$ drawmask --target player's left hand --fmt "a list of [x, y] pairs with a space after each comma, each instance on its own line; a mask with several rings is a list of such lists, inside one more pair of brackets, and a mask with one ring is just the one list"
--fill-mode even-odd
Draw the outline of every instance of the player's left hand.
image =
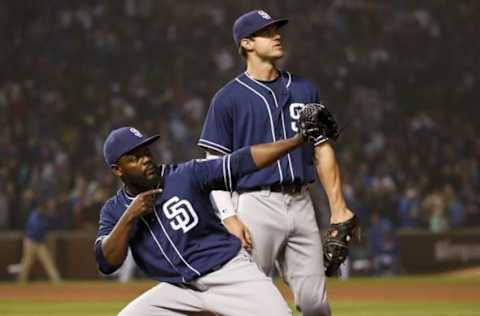
[[325, 274], [329, 277], [337, 274], [337, 271], [340, 266], [347, 258], [349, 251], [349, 244], [352, 240], [357, 230], [357, 219], [355, 214], [353, 217], [343, 222], [332, 224], [331, 223], [323, 244]]
[[234, 235], [238, 238], [240, 239], [243, 248], [244, 248], [248, 251], [250, 251], [252, 247], [252, 242], [251, 235], [248, 229], [240, 220], [236, 215], [234, 215], [227, 218], [223, 221], [224, 225], [230, 233]]
[[339, 135], [338, 127], [335, 119], [324, 104], [317, 103], [308, 103], [300, 113], [299, 124], [300, 132], [304, 139], [313, 144], [316, 144], [324, 139], [329, 139], [336, 140]]

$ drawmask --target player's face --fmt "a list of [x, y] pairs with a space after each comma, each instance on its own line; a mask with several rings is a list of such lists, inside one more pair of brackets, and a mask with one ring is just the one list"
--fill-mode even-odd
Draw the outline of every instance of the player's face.
[[271, 25], [258, 31], [251, 36], [252, 46], [254, 52], [260, 57], [264, 59], [278, 59], [284, 56], [284, 52], [278, 27], [275, 25]]
[[156, 187], [160, 179], [157, 165], [154, 163], [152, 154], [148, 146], [142, 146], [122, 156], [114, 167], [114, 173], [121, 178], [124, 183], [128, 186], [135, 189], [136, 191], [141, 192]]

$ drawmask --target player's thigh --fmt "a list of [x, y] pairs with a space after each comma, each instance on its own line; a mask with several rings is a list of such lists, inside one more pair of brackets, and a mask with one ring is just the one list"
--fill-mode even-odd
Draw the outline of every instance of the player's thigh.
[[315, 217], [315, 212], [309, 196], [303, 196], [291, 204], [292, 211], [295, 215], [295, 227], [292, 234], [291, 233], [285, 245], [284, 254], [281, 262], [281, 266], [283, 273], [286, 277], [320, 275], [324, 275], [323, 260], [323, 255], [321, 235]]
[[202, 294], [205, 301], [209, 309], [221, 315], [237, 316], [250, 315], [292, 315], [283, 297], [271, 279], [264, 274], [253, 261], [248, 253], [243, 252], [219, 270], [207, 276], [201, 281], [203, 285], [211, 287]]
[[320, 232], [316, 223], [313, 205], [309, 197], [299, 198], [292, 206], [295, 216], [295, 233], [290, 236], [286, 244], [283, 259], [281, 263], [282, 272], [294, 293], [295, 300], [304, 302], [310, 305], [315, 303], [326, 304], [327, 299], [325, 285], [326, 280], [324, 272], [322, 244]]
[[303, 294], [310, 292], [314, 295], [323, 297], [325, 292], [325, 278], [323, 262], [323, 254], [321, 250], [321, 241], [318, 233], [308, 233], [300, 236], [294, 236], [288, 240], [285, 250], [284, 256], [280, 262], [283, 277], [289, 284], [294, 292], [296, 297]]
[[[215, 300], [226, 300], [226, 304], [220, 304], [213, 310], [220, 315], [238, 316], [251, 315], [270, 315], [287, 316], [292, 315], [290, 310], [283, 297], [272, 281], [252, 281], [238, 284], [234, 290], [224, 292], [228, 295], [220, 295], [216, 296]], [[228, 294], [230, 291], [231, 295]]]
[[161, 283], [141, 295], [131, 302], [124, 308], [120, 311], [119, 316], [168, 316], [191, 315], [199, 315], [194, 313], [201, 312], [204, 308], [203, 304], [197, 295], [191, 289], [185, 289], [166, 283]]
[[288, 219], [281, 200], [277, 200], [270, 192], [259, 191], [240, 194], [238, 202], [238, 212], [237, 214], [240, 219], [247, 227], [251, 233], [253, 246], [252, 253], [256, 262], [266, 274], [270, 274], [273, 269], [274, 262], [280, 251], [288, 234]]

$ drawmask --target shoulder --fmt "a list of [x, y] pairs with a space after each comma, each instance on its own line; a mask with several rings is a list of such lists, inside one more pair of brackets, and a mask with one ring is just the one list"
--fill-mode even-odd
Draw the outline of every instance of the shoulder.
[[201, 158], [199, 159], [194, 159], [172, 166], [171, 172], [169, 174], [170, 176], [174, 176], [175, 179], [182, 178], [184, 181], [195, 180], [198, 175], [207, 173], [211, 171], [212, 166], [216, 165], [217, 161], [222, 161], [221, 158], [215, 159], [209, 159]]
[[300, 98], [302, 99], [307, 98], [307, 100], [302, 100], [305, 102], [317, 102], [320, 97], [320, 91], [315, 83], [310, 80], [304, 78], [300, 76], [284, 71], [282, 74], [287, 78], [288, 82], [287, 86], [288, 88], [296, 98]]
[[195, 160], [188, 160], [190, 161], [183, 162], [176, 164], [174, 164], [166, 165], [165, 172], [165, 179], [171, 178], [172, 177], [176, 179], [180, 176], [188, 176], [189, 172], [192, 170], [193, 166], [193, 161]]
[[101, 215], [109, 215], [113, 214], [115, 210], [119, 205], [120, 201], [119, 203], [118, 193], [119, 194], [118, 192], [115, 196], [113, 196], [106, 201], [103, 205], [101, 211]]
[[176, 164], [168, 165], [164, 177], [164, 187], [171, 186], [177, 188], [180, 186], [185, 187], [190, 185], [191, 183], [196, 181], [198, 168], [198, 163], [194, 160], [190, 160]]
[[198, 159], [193, 159], [180, 163], [173, 165], [169, 165], [167, 171], [166, 170], [166, 175], [177, 175], [185, 173], [187, 173], [211, 160], [211, 159], [200, 158]]
[[305, 78], [301, 76], [295, 74], [289, 73], [291, 72], [284, 71], [283, 74], [291, 83], [291, 85], [305, 87], [305, 88], [314, 89], [315, 89], [316, 91], [317, 87], [312, 81]]
[[239, 75], [224, 85], [221, 89], [217, 91], [212, 100], [212, 104], [221, 103], [232, 104], [232, 100], [233, 101], [237, 100], [237, 98], [242, 96], [245, 91], [242, 85], [239, 80], [243, 75]]

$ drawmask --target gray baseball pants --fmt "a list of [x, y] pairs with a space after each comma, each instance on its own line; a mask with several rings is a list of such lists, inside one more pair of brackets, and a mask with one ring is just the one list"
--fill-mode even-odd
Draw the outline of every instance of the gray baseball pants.
[[329, 316], [331, 313], [326, 294], [321, 237], [315, 217], [313, 204], [307, 186], [303, 186], [301, 192], [294, 194], [289, 194], [278, 192], [272, 192], [268, 189], [242, 193], [238, 196], [237, 215], [251, 232], [253, 245], [252, 253], [259, 267], [268, 275], [272, 273], [276, 261], [284, 281], [290, 286], [293, 292], [296, 305], [301, 309], [304, 316]]
[[204, 311], [210, 312], [216, 315], [243, 316], [248, 315], [261, 315], [292, 316], [291, 312], [282, 296], [269, 277], [260, 271], [250, 255], [245, 250], [241, 250], [238, 255], [224, 265], [220, 269], [210, 273], [188, 284], [188, 287], [181, 287], [167, 283], [160, 283], [137, 298], [126, 306], [118, 315], [123, 316], [166, 316], [189, 315]]

